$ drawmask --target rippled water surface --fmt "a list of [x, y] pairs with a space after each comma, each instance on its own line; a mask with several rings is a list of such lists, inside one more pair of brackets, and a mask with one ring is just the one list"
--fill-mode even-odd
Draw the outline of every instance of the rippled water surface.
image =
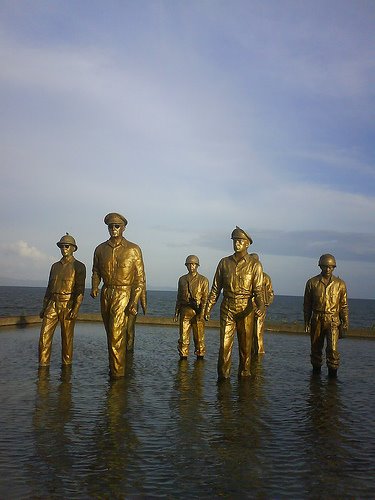
[[266, 334], [266, 355], [253, 362], [252, 377], [240, 383], [236, 375], [238, 358], [235, 346], [231, 381], [218, 386], [216, 380], [216, 366], [218, 347], [218, 330], [207, 330], [207, 355], [205, 361], [196, 361], [192, 354], [187, 361], [179, 362], [177, 354], [177, 328], [137, 326], [135, 356], [128, 358], [126, 379], [113, 382], [108, 379], [106, 341], [101, 324], [78, 323], [76, 327], [74, 362], [72, 371], [62, 371], [60, 364], [60, 344], [58, 331], [55, 336], [50, 371], [38, 373], [37, 360], [38, 328], [0, 329], [1, 362], [0, 463], [0, 498], [313, 498], [374, 498], [375, 414], [374, 381], [374, 340], [342, 339], [340, 346], [342, 361], [337, 381], [328, 379], [325, 368], [320, 376], [312, 376], [309, 363], [309, 339], [301, 335]]

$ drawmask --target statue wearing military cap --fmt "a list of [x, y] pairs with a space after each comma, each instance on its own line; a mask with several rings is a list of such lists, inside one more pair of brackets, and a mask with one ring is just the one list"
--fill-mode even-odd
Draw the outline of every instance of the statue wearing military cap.
[[53, 336], [57, 325], [60, 321], [62, 344], [62, 365], [69, 365], [72, 363], [73, 353], [73, 346], [74, 328], [79, 309], [83, 299], [85, 285], [86, 269], [84, 264], [73, 257], [73, 253], [77, 250], [77, 245], [75, 240], [70, 234], [66, 233], [56, 244], [60, 249], [62, 256], [61, 260], [52, 265], [41, 312], [42, 323], [39, 342], [39, 366], [44, 367], [49, 366]]
[[179, 317], [179, 333], [178, 350], [180, 359], [186, 359], [189, 353], [190, 337], [190, 332], [192, 329], [195, 349], [195, 354], [199, 360], [205, 356], [205, 336], [204, 311], [207, 300], [209, 285], [208, 279], [204, 276], [198, 273], [199, 259], [196, 255], [188, 255], [185, 260], [185, 264], [189, 272], [178, 279], [178, 289], [175, 310], [174, 321], [177, 322]]
[[252, 243], [252, 239], [246, 231], [237, 226], [230, 235], [233, 241], [234, 255], [222, 258], [217, 267], [212, 286], [209, 295], [205, 312], [205, 319], [208, 320], [210, 312], [223, 290], [223, 298], [220, 310], [220, 345], [218, 361], [218, 376], [219, 380], [230, 378], [231, 356], [235, 330], [237, 332], [239, 351], [239, 366], [238, 373], [240, 377], [246, 377], [250, 375], [250, 369], [255, 310], [252, 299], [254, 297], [255, 305], [260, 314], [264, 312], [263, 287], [263, 271], [261, 263], [248, 254], [248, 248]]
[[[127, 224], [126, 218], [118, 213], [112, 212], [105, 216], [104, 221], [108, 228], [110, 238], [96, 247], [93, 260], [91, 297], [97, 298], [100, 283], [103, 282], [101, 293], [101, 312], [108, 342], [110, 375], [114, 378], [124, 377], [125, 368], [126, 339], [129, 316], [137, 314], [138, 304], [145, 287], [145, 274], [142, 253], [140, 247], [124, 238], [123, 233]], [[133, 343], [135, 337], [129, 345]]]
[[305, 332], [310, 334], [311, 346], [311, 354], [310, 358], [314, 373], [320, 373], [323, 359], [322, 356], [324, 344], [326, 341], [326, 362], [328, 369], [328, 373], [330, 377], [336, 377], [340, 361], [340, 355], [338, 351], [338, 339], [348, 330], [348, 306], [346, 285], [343, 280], [333, 275], [333, 271], [336, 266], [336, 258], [331, 254], [324, 254], [319, 258], [318, 265], [322, 270], [320, 274], [308, 280], [305, 287], [304, 300], [304, 310]]
[[110, 213], [105, 216], [104, 221], [106, 225], [115, 224], [120, 224], [126, 226], [128, 222], [126, 218], [120, 214], [118, 213]]
[[231, 235], [231, 239], [247, 239], [251, 245], [253, 242], [252, 238], [242, 229], [240, 227], [236, 226], [236, 228], [232, 231]]

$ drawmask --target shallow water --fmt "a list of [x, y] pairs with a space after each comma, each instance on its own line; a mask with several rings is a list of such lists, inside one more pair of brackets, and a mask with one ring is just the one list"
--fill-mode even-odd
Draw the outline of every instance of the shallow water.
[[231, 381], [217, 386], [216, 367], [218, 347], [218, 330], [207, 330], [207, 355], [205, 361], [196, 361], [192, 353], [187, 361], [179, 362], [177, 352], [177, 328], [137, 326], [135, 355], [128, 359], [126, 379], [113, 382], [108, 379], [106, 342], [102, 324], [79, 323], [76, 327], [74, 364], [71, 372], [60, 369], [60, 344], [58, 331], [55, 335], [50, 372], [38, 372], [37, 360], [38, 327], [0, 330], [1, 359], [0, 468], [0, 498], [313, 498], [375, 498], [373, 476], [375, 449], [374, 344], [372, 340], [343, 339], [340, 344], [342, 363], [337, 381], [328, 379], [324, 368], [321, 376], [312, 376], [309, 361], [309, 339], [303, 335], [265, 334], [266, 355], [253, 362], [252, 377], [240, 383], [236, 375], [238, 363], [237, 348], [235, 344]]

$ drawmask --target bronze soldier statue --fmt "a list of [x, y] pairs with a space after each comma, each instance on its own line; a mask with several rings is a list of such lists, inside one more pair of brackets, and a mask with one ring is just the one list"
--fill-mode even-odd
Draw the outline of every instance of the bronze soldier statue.
[[74, 328], [79, 309], [83, 299], [85, 287], [86, 269], [84, 264], [74, 258], [73, 253], [78, 249], [74, 238], [67, 233], [57, 243], [62, 255], [60, 260], [52, 265], [50, 272], [48, 284], [45, 294], [43, 305], [40, 315], [42, 319], [42, 323], [39, 342], [39, 366], [49, 366], [53, 336], [57, 325], [60, 321], [61, 330], [62, 348], [62, 362], [63, 366], [72, 364], [73, 354], [73, 346]]
[[[254, 304], [255, 310], [254, 330], [254, 334], [252, 352], [255, 354], [265, 354], [264, 343], [264, 335], [265, 321], [267, 309], [272, 303], [274, 299], [274, 293], [271, 279], [269, 275], [263, 271], [263, 299], [265, 307], [263, 313], [257, 310], [255, 302]], [[257, 260], [259, 260], [259, 256], [255, 253], [249, 254]]]
[[222, 380], [230, 378], [231, 359], [235, 330], [237, 334], [239, 350], [239, 366], [238, 373], [239, 377], [250, 377], [251, 352], [254, 323], [254, 309], [252, 299], [253, 295], [256, 306], [260, 313], [264, 313], [263, 288], [263, 271], [261, 263], [248, 254], [248, 248], [252, 243], [251, 237], [242, 229], [236, 226], [231, 235], [233, 241], [234, 255], [222, 258], [217, 267], [212, 286], [209, 295], [205, 312], [205, 319], [208, 320], [211, 309], [218, 299], [223, 289], [223, 298], [220, 310], [220, 346], [218, 360], [218, 379]]
[[110, 373], [112, 378], [122, 378], [125, 372], [126, 332], [129, 315], [136, 315], [139, 301], [145, 286], [145, 276], [143, 259], [140, 247], [124, 238], [123, 233], [127, 224], [125, 217], [118, 213], [108, 213], [103, 220], [108, 227], [110, 238], [95, 249], [93, 261], [91, 297], [96, 298], [98, 294], [99, 284], [103, 281], [101, 293], [101, 312], [107, 335]]
[[205, 356], [205, 339], [204, 332], [205, 326], [203, 317], [208, 295], [209, 283], [207, 278], [197, 272], [199, 264], [199, 258], [194, 255], [189, 255], [186, 259], [185, 264], [188, 270], [188, 274], [181, 276], [178, 282], [178, 290], [175, 311], [174, 321], [177, 322], [180, 317], [179, 328], [179, 332], [178, 351], [181, 359], [186, 359], [189, 353], [190, 335], [190, 331], [192, 328], [195, 348], [195, 354], [199, 360]]
[[336, 261], [334, 256], [330, 254], [325, 254], [320, 257], [318, 264], [321, 270], [320, 274], [308, 280], [306, 284], [304, 296], [304, 310], [305, 332], [310, 334], [311, 342], [311, 362], [314, 373], [320, 373], [322, 364], [322, 353], [325, 341], [326, 339], [326, 361], [328, 368], [328, 373], [330, 377], [336, 377], [340, 360], [340, 356], [338, 350], [338, 340], [340, 336], [340, 329], [344, 335], [348, 328], [348, 308], [346, 284], [343, 280], [333, 275], [333, 271], [336, 266]]

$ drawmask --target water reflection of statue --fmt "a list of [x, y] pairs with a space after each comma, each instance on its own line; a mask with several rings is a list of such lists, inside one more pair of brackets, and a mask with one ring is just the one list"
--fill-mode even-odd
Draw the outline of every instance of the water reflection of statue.
[[217, 301], [223, 289], [223, 298], [220, 310], [220, 345], [218, 361], [218, 379], [226, 379], [230, 377], [231, 359], [235, 330], [237, 330], [239, 353], [239, 366], [238, 375], [242, 377], [250, 376], [250, 371], [252, 340], [254, 324], [254, 309], [252, 303], [253, 295], [258, 311], [264, 313], [263, 288], [263, 271], [261, 263], [249, 255], [247, 250], [252, 241], [251, 237], [237, 226], [233, 231], [231, 237], [233, 241], [234, 254], [224, 258], [218, 264], [209, 296], [205, 313], [205, 319], [209, 320], [209, 314], [213, 306]]
[[84, 264], [73, 257], [73, 253], [77, 250], [77, 245], [73, 237], [67, 233], [57, 243], [62, 255], [62, 259], [52, 265], [41, 312], [42, 323], [39, 342], [39, 366], [49, 366], [50, 362], [52, 344], [53, 336], [57, 325], [60, 321], [61, 330], [62, 350], [62, 365], [68, 365], [72, 363], [73, 353], [73, 346], [74, 328], [79, 309], [82, 302], [85, 288], [86, 269]]
[[190, 335], [190, 330], [193, 330], [193, 337], [195, 348], [195, 355], [199, 358], [203, 358], [205, 354], [205, 342], [204, 331], [205, 327], [203, 315], [207, 300], [209, 284], [208, 279], [197, 272], [199, 264], [199, 258], [194, 255], [189, 255], [186, 259], [185, 264], [188, 270], [188, 274], [181, 276], [178, 282], [178, 290], [175, 311], [174, 321], [177, 322], [180, 317], [179, 328], [179, 332], [178, 351], [181, 359], [187, 358], [189, 353]]
[[101, 292], [101, 312], [107, 335], [110, 373], [113, 378], [124, 377], [126, 344], [125, 336], [129, 315], [136, 316], [139, 299], [145, 286], [145, 276], [143, 260], [141, 250], [138, 245], [128, 241], [122, 236], [127, 224], [126, 218], [117, 213], [109, 213], [104, 220], [108, 227], [110, 238], [95, 249], [93, 263], [91, 297], [97, 297], [100, 281], [104, 283]]
[[348, 485], [352, 480], [348, 474], [347, 467], [353, 458], [349, 459], [350, 447], [346, 446], [346, 437], [350, 433], [346, 425], [350, 427], [351, 423], [344, 415], [340, 394], [341, 390], [336, 380], [329, 379], [324, 383], [320, 377], [312, 375], [310, 381], [310, 392], [307, 402], [307, 414], [303, 421], [305, 425], [303, 437], [306, 453], [306, 465], [302, 468], [306, 471], [305, 475], [306, 489], [309, 493], [310, 498], [346, 498]]
[[[129, 314], [126, 329], [126, 352], [130, 352], [134, 350], [135, 333], [135, 326], [137, 315]], [[140, 304], [144, 315], [146, 314], [147, 308], [147, 298], [146, 285], [142, 290], [140, 298], [137, 305], [137, 312]], [[133, 287], [131, 294], [131, 298], [130, 300], [132, 303], [132, 298], [137, 290]]]
[[[254, 304], [255, 310], [254, 332], [253, 343], [253, 347], [252, 349], [253, 353], [261, 354], [265, 354], [264, 345], [264, 333], [266, 313], [269, 306], [273, 301], [274, 297], [274, 293], [270, 276], [263, 271], [263, 298], [265, 307], [263, 312], [256, 310], [256, 304]], [[258, 254], [253, 253], [249, 255], [252, 255], [256, 260], [260, 260]]]
[[[36, 455], [32, 462], [32, 467], [36, 473], [34, 477], [38, 477], [37, 491], [35, 491], [35, 497], [42, 498], [60, 498], [65, 497], [72, 479], [71, 465], [74, 461], [74, 452], [70, 446], [70, 440], [68, 436], [69, 422], [73, 419], [71, 387], [71, 365], [63, 365], [61, 369], [61, 377], [58, 387], [52, 387], [50, 382], [49, 369], [44, 367], [39, 369], [37, 385], [37, 394], [33, 424], [36, 451]], [[62, 473], [64, 468], [69, 469], [69, 473]], [[44, 473], [47, 469], [48, 474]]]
[[269, 498], [269, 484], [263, 479], [274, 475], [274, 464], [268, 460], [264, 460], [265, 450], [272, 449], [274, 444], [271, 430], [273, 425], [269, 423], [269, 412], [263, 388], [264, 384], [264, 377], [262, 363], [263, 357], [255, 357], [252, 362], [252, 374], [250, 378], [238, 378], [238, 384], [228, 381], [217, 385], [217, 418], [213, 419], [210, 430], [214, 437], [213, 444], [213, 451], [221, 468], [216, 471], [216, 477], [213, 497], [223, 496], [223, 492], [231, 492], [231, 498], [260, 498]]
[[[100, 496], [100, 498], [131, 498], [137, 492], [137, 496], [143, 497], [141, 492], [144, 483], [142, 467], [138, 467], [139, 459], [139, 439], [132, 426], [132, 422], [139, 424], [141, 417], [131, 413], [137, 410], [129, 401], [129, 397], [133, 392], [129, 389], [134, 380], [131, 376], [131, 362], [126, 363], [126, 378], [121, 378], [117, 380], [110, 380], [102, 410], [98, 414], [99, 419], [91, 443], [95, 448], [90, 452], [95, 458], [91, 461], [90, 468], [96, 480], [93, 484], [88, 475], [87, 488], [90, 499]], [[139, 395], [136, 389], [135, 397]]]
[[332, 274], [336, 265], [336, 261], [333, 255], [325, 254], [320, 257], [318, 265], [321, 269], [321, 273], [307, 281], [305, 289], [304, 300], [304, 310], [305, 332], [310, 333], [311, 343], [311, 362], [314, 373], [320, 373], [322, 362], [322, 353], [325, 341], [326, 339], [326, 360], [329, 376], [336, 378], [340, 360], [340, 356], [338, 350], [338, 340], [341, 332], [344, 333], [348, 330], [348, 311], [347, 292], [345, 282]]

